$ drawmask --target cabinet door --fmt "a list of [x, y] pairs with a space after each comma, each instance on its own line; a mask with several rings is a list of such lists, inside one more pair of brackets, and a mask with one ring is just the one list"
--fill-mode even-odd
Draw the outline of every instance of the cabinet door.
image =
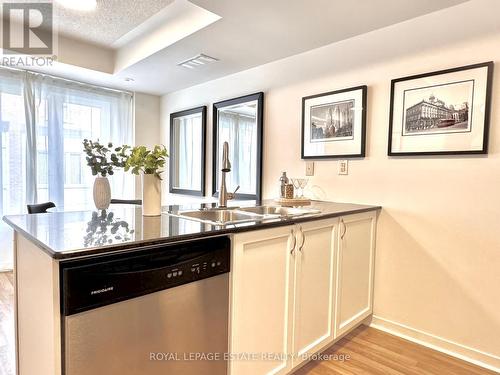
[[376, 219], [376, 212], [369, 212], [361, 214], [352, 215], [341, 218], [339, 225], [339, 248], [337, 260], [337, 293], [335, 326], [336, 330], [335, 337], [341, 336], [355, 326], [372, 313], [373, 301], [373, 279]]
[[295, 254], [296, 264], [294, 288], [294, 308], [293, 351], [294, 355], [293, 362], [294, 367], [305, 361], [307, 357], [333, 341], [334, 337], [334, 286], [335, 250], [337, 239], [338, 218], [325, 220], [309, 222], [298, 226], [297, 242]]
[[230, 374], [238, 375], [286, 374], [291, 368], [291, 361], [289, 357], [291, 342], [289, 323], [292, 315], [291, 296], [291, 285], [294, 261], [291, 254], [295, 244], [295, 238], [292, 234], [292, 226], [250, 232], [233, 235], [232, 276], [230, 333], [230, 347], [231, 357], [229, 362]]

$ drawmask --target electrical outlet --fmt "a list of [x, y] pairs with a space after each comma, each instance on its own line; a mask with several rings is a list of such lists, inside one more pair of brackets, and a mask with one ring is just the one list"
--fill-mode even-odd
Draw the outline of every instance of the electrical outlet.
[[314, 162], [310, 161], [307, 161], [306, 164], [306, 171], [305, 175], [308, 176], [314, 176]]
[[341, 175], [348, 175], [348, 160], [339, 160], [338, 167], [338, 174]]

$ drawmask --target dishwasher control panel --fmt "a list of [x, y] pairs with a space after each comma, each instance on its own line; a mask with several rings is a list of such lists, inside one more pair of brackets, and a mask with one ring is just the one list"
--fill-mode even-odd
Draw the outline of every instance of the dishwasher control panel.
[[164, 271], [164, 274], [167, 279], [167, 283], [170, 280], [174, 284], [178, 284], [178, 282], [182, 280], [188, 282], [194, 281], [227, 272], [229, 271], [229, 257], [228, 257], [221, 253], [216, 253], [209, 256], [202, 256], [196, 259], [196, 262], [190, 262], [183, 264], [176, 265], [175, 267], [169, 268]]
[[217, 237], [178, 244], [155, 246], [133, 250], [124, 253], [62, 263], [60, 267], [61, 293], [61, 314], [66, 316], [163, 290], [230, 272], [230, 241], [228, 237]]

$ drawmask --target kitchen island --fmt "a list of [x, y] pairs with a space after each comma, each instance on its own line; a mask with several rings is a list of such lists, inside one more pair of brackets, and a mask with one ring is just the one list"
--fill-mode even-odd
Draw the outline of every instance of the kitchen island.
[[[230, 248], [230, 259], [218, 272], [214, 261], [214, 273], [230, 272], [226, 311], [229, 316], [226, 334], [228, 341], [228, 371], [232, 374], [246, 374], [289, 373], [308, 360], [311, 355], [327, 347], [358, 325], [371, 314], [376, 216], [380, 207], [342, 203], [312, 202], [311, 208], [315, 213], [298, 216], [274, 218], [228, 225], [216, 225], [180, 217], [179, 213], [187, 210], [208, 209], [207, 205], [165, 207], [165, 213], [158, 217], [142, 217], [141, 207], [119, 206], [107, 211], [57, 212], [46, 214], [10, 216], [3, 219], [15, 229], [15, 265], [17, 356], [19, 375], [60, 375], [86, 374], [85, 369], [72, 370], [65, 347], [67, 336], [68, 297], [63, 280], [64, 270], [75, 263], [80, 268], [92, 261], [103, 264], [115, 262], [122, 258], [176, 246], [190, 246], [214, 238], [227, 238]], [[119, 288], [103, 284], [101, 289], [91, 289], [96, 296]], [[159, 374], [163, 369], [157, 364], [145, 373]], [[89, 372], [96, 358], [84, 358], [88, 363]], [[101, 304], [93, 307], [95, 312], [109, 307]], [[112, 306], [127, 303], [117, 300]], [[76, 310], [69, 313], [77, 316], [81, 312]]]

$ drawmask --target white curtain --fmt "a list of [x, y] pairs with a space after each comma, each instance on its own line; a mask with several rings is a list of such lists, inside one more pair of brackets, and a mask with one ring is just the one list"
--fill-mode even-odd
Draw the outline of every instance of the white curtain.
[[[37, 137], [34, 145], [27, 144], [30, 151], [26, 156], [33, 158], [27, 165], [26, 176], [37, 176], [36, 184], [27, 184], [27, 198], [36, 197], [38, 201], [52, 201], [59, 207], [69, 210], [85, 209], [92, 206], [92, 189], [93, 179], [87, 166], [82, 149], [82, 141], [86, 138], [99, 141], [105, 144], [112, 142], [114, 147], [119, 145], [132, 143], [132, 96], [127, 93], [98, 88], [42, 75], [29, 73], [24, 76], [25, 102], [30, 108], [34, 108], [34, 122], [30, 117], [26, 116], [27, 132], [33, 132]], [[113, 196], [119, 198], [132, 198], [134, 194], [132, 177], [119, 171], [110, 178]]]
[[[0, 212], [0, 216], [8, 214], [18, 214], [26, 212], [26, 204], [48, 201], [54, 201], [59, 208], [69, 210], [87, 209], [92, 207], [92, 188], [94, 178], [86, 164], [82, 142], [84, 138], [98, 139], [103, 143], [112, 142], [114, 146], [133, 143], [133, 119], [132, 94], [91, 86], [44, 75], [0, 68]], [[113, 198], [134, 198], [134, 177], [119, 172], [110, 177]], [[11, 238], [4, 225], [0, 224], [0, 238]], [[0, 269], [4, 263], [4, 254], [0, 250]], [[1, 248], [8, 250], [4, 245], [0, 243]]]

